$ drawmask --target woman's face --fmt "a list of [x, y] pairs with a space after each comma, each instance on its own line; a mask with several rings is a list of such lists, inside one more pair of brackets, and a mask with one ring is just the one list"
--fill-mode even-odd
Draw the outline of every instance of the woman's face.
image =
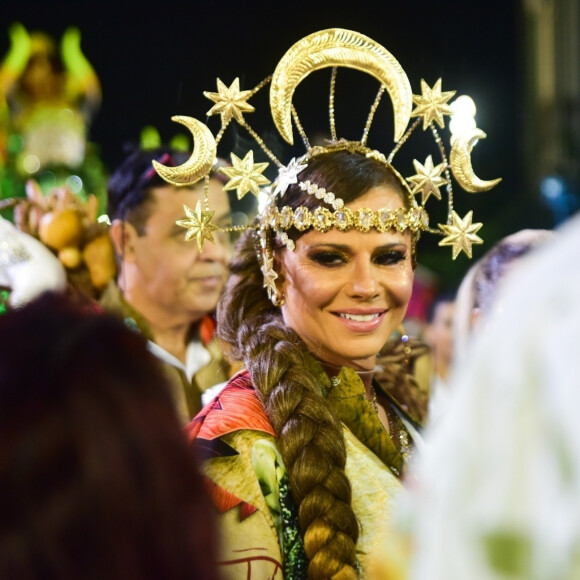
[[[297, 239], [295, 251], [282, 250], [279, 257], [281, 284], [277, 285], [284, 294], [286, 302], [282, 309], [284, 320], [305, 342], [313, 354], [322, 361], [338, 366], [346, 365], [359, 369], [374, 369], [376, 356], [403, 319], [412, 292], [413, 274], [411, 254], [411, 234], [392, 230], [382, 233], [375, 230], [365, 233], [354, 230], [343, 232], [333, 229], [324, 233], [312, 230]], [[384, 186], [372, 188], [361, 197], [346, 206], [353, 210], [365, 207], [375, 210], [386, 208], [394, 210], [404, 206], [396, 190]]]

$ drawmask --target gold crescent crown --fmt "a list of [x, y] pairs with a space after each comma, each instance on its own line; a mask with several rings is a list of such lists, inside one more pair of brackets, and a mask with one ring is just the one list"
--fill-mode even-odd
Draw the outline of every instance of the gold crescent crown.
[[[444, 236], [438, 245], [451, 247], [453, 260], [463, 251], [471, 259], [472, 245], [484, 242], [477, 234], [483, 224], [473, 223], [471, 210], [462, 218], [453, 209], [452, 175], [461, 188], [471, 193], [489, 190], [500, 182], [501, 178], [485, 181], [476, 176], [471, 164], [471, 152], [475, 143], [487, 135], [475, 125], [472, 113], [467, 130], [452, 135], [449, 157], [438, 130], [445, 127], [445, 116], [458, 115], [450, 101], [457, 91], [441, 91], [441, 78], [431, 87], [421, 79], [421, 94], [413, 95], [406, 73], [393, 55], [377, 42], [355, 31], [333, 28], [312, 33], [295, 43], [283, 56], [272, 75], [250, 90], [241, 90], [238, 77], [228, 86], [217, 78], [217, 92], [203, 92], [214, 104], [206, 114], [221, 116], [221, 127], [215, 138], [206, 125], [191, 117], [177, 116], [172, 119], [190, 129], [194, 139], [194, 149], [188, 161], [177, 167], [168, 167], [153, 161], [156, 170], [163, 179], [177, 186], [191, 184], [206, 178], [205, 196], [195, 210], [185, 207], [186, 217], [177, 223], [187, 229], [187, 239], [195, 237], [201, 250], [205, 240], [213, 241], [213, 232], [218, 228], [210, 221], [213, 215], [207, 193], [207, 183], [218, 145], [232, 120], [245, 129], [279, 170], [273, 184], [263, 173], [269, 164], [256, 162], [251, 149], [242, 159], [231, 153], [232, 166], [220, 169], [229, 179], [225, 190], [236, 190], [239, 199], [248, 194], [268, 193], [268, 202], [258, 215], [257, 225], [241, 227], [257, 227], [263, 242], [261, 260], [265, 283], [271, 296], [275, 289], [275, 273], [272, 267], [272, 257], [265, 241], [267, 230], [273, 230], [291, 251], [294, 244], [287, 234], [289, 228], [326, 230], [332, 227], [344, 230], [353, 228], [363, 231], [388, 229], [409, 230], [417, 235], [424, 231]], [[407, 191], [410, 201], [410, 210], [391, 212], [385, 210], [349, 212], [340, 198], [309, 182], [301, 182], [298, 176], [312, 158], [336, 149], [346, 149], [376, 158], [391, 167]], [[337, 69], [343, 67], [366, 73], [378, 80], [379, 91], [371, 107], [360, 141], [350, 141], [338, 138], [334, 118], [334, 97]], [[308, 75], [324, 68], [332, 68], [329, 108], [330, 138], [327, 146], [311, 146], [292, 102], [295, 89]], [[293, 122], [305, 145], [306, 153], [284, 165], [247, 122], [244, 115], [256, 111], [248, 100], [269, 83], [270, 87], [269, 102], [274, 125], [286, 143], [294, 144]], [[436, 164], [430, 154], [423, 163], [414, 159], [415, 174], [405, 179], [392, 167], [392, 159], [419, 124], [433, 135], [441, 162]], [[366, 143], [376, 111], [385, 91], [393, 103], [395, 146], [388, 155], [369, 148]], [[320, 199], [321, 207], [312, 212], [303, 207], [293, 210], [286, 206], [278, 210], [275, 203], [278, 196], [283, 196], [289, 185], [298, 183], [304, 191]], [[425, 204], [432, 197], [441, 200], [443, 185], [447, 193], [447, 222], [431, 229]], [[229, 232], [241, 229], [231, 226]]]

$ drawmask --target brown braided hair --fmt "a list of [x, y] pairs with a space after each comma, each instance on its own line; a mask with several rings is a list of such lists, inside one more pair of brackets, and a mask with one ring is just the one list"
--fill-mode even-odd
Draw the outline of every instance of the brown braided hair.
[[[358, 521], [351, 505], [351, 485], [345, 473], [346, 449], [341, 423], [325, 400], [312, 367], [311, 356], [306, 346], [299, 336], [285, 325], [280, 310], [272, 305], [263, 286], [263, 278], [255, 245], [254, 233], [250, 230], [241, 237], [230, 265], [231, 274], [218, 307], [218, 332], [234, 360], [244, 361], [268, 416], [278, 435], [277, 444], [288, 472], [293, 496], [298, 508], [298, 517], [306, 554], [309, 560], [308, 578], [353, 579], [357, 577], [355, 549], [359, 533]], [[308, 179], [341, 197], [348, 204], [373, 187], [385, 185], [401, 192], [401, 198], [408, 203], [399, 181], [384, 164], [356, 153], [338, 151], [314, 158], [300, 175], [301, 182]], [[320, 205], [320, 201], [312, 198], [295, 185], [289, 188], [280, 203], [291, 207]], [[284, 251], [276, 241], [271, 241], [277, 252]], [[293, 239], [300, 237], [300, 232], [294, 232]]]

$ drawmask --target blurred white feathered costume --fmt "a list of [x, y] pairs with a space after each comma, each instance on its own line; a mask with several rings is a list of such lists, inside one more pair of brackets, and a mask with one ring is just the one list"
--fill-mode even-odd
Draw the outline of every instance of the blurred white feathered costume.
[[0, 285], [9, 289], [10, 293], [8, 303], [11, 308], [16, 308], [24, 305], [45, 291], [64, 291], [67, 286], [67, 279], [64, 267], [55, 255], [39, 241], [33, 237], [19, 230], [9, 221], [0, 217]]
[[578, 338], [580, 326], [580, 217], [576, 217], [557, 233], [559, 237], [528, 257], [502, 290], [485, 328], [474, 341], [465, 360], [452, 379], [457, 395], [445, 420], [425, 436], [427, 447], [414, 468], [416, 478], [412, 498], [410, 527], [413, 531], [412, 580], [567, 580], [580, 577], [580, 345]]

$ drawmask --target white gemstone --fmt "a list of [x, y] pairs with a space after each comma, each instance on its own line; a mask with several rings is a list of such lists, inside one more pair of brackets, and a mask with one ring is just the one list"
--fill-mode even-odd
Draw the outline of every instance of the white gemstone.
[[369, 230], [372, 226], [372, 212], [366, 209], [362, 209], [358, 211], [359, 223], [363, 230]]
[[294, 223], [297, 228], [301, 230], [307, 227], [306, 219], [306, 215], [305, 208], [300, 207], [295, 211], [294, 218]]
[[407, 228], [406, 216], [404, 211], [400, 209], [397, 212], [397, 217], [396, 215], [398, 225], [400, 230], [403, 231]]
[[288, 229], [291, 227], [293, 218], [293, 213], [291, 209], [286, 205], [282, 210], [280, 214], [280, 226], [284, 229]]
[[348, 225], [348, 222], [346, 214], [344, 211], [337, 211], [335, 215], [335, 222], [338, 228], [341, 229], [346, 229]]
[[384, 228], [388, 227], [390, 221], [391, 215], [391, 214], [390, 210], [384, 209], [382, 209], [379, 213], [378, 220], [379, 218], [379, 224]]

